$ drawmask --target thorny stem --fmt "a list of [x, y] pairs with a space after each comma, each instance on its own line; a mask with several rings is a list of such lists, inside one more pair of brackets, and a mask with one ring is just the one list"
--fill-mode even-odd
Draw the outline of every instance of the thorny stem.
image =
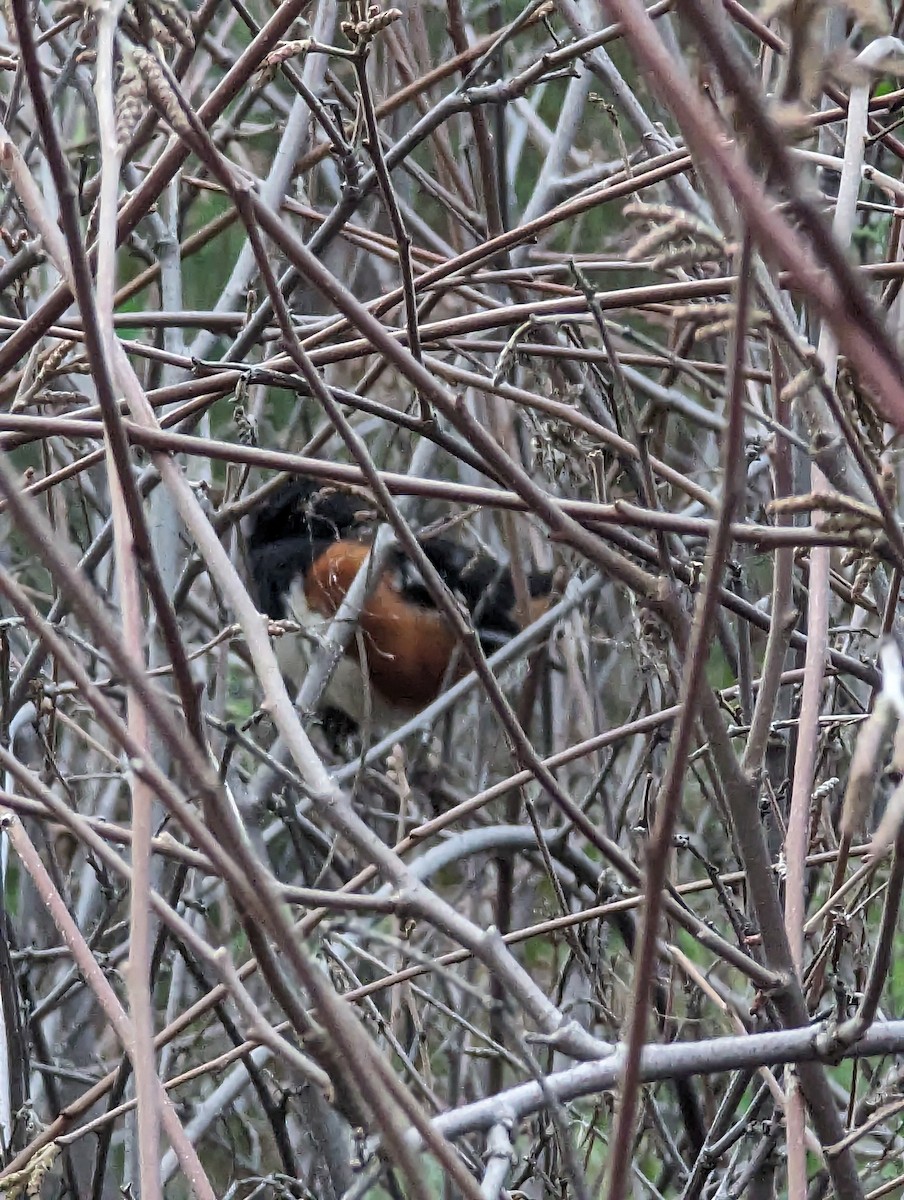
[[750, 298], [749, 283], [751, 240], [745, 230], [738, 259], [738, 281], [734, 325], [731, 336], [730, 373], [727, 425], [723, 454], [723, 491], [721, 508], [707, 548], [704, 586], [698, 597], [685, 662], [680, 695], [681, 713], [673, 729], [666, 772], [657, 799], [656, 820], [647, 848], [645, 868], [645, 903], [643, 924], [635, 961], [635, 982], [617, 1124], [609, 1167], [609, 1193], [612, 1200], [619, 1200], [626, 1188], [639, 1083], [639, 1064], [646, 1036], [648, 997], [656, 953], [662, 893], [699, 706], [700, 693], [703, 688], [713, 621], [718, 603], [718, 585], [730, 544], [730, 525], [743, 493], [743, 450], [744, 416], [741, 404], [742, 376]]

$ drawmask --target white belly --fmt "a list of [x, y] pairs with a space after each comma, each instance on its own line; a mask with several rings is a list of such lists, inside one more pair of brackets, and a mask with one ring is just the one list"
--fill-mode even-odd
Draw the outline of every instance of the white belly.
[[[399, 725], [411, 715], [411, 710], [390, 704], [371, 687], [356, 658], [343, 654], [317, 706], [322, 709], [328, 707], [339, 709], [363, 729], [371, 724], [389, 728]], [[284, 675], [300, 688], [313, 662], [326, 653], [320, 642], [330, 627], [331, 619], [311, 609], [306, 600], [301, 582], [297, 580], [293, 584], [287, 600], [288, 617], [303, 627], [311, 636], [288, 633], [276, 639], [274, 647], [279, 665]]]

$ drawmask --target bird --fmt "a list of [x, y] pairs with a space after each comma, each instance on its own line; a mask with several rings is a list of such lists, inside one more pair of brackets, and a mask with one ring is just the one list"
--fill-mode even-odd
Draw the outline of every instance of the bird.
[[[317, 651], [317, 635], [325, 632], [367, 557], [379, 523], [380, 511], [357, 492], [298, 475], [283, 484], [253, 512], [246, 540], [249, 571], [261, 610], [273, 621], [294, 621], [303, 631], [278, 637], [275, 648], [282, 674], [299, 687]], [[416, 564], [400, 546], [394, 545], [362, 608], [356, 629], [320, 702], [323, 711], [339, 711], [357, 727], [369, 720], [390, 727], [425, 707], [470, 667], [466, 655], [456, 652], [459, 637], [436, 604]], [[446, 585], [469, 614], [485, 654], [493, 653], [549, 608], [553, 590], [553, 573], [536, 570], [525, 572], [530, 601], [526, 621], [519, 620], [511, 570], [488, 553], [474, 551], [447, 535], [418, 534], [419, 546]]]

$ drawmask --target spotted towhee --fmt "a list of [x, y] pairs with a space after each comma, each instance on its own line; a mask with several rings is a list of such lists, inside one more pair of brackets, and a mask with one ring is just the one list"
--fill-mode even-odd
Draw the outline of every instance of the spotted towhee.
[[[297, 478], [281, 486], [254, 514], [248, 538], [249, 565], [262, 609], [274, 620], [294, 620], [309, 633], [277, 638], [276, 649], [281, 669], [297, 686], [317, 649], [316, 634], [326, 630], [369, 552], [378, 517], [377, 511], [358, 495], [305, 478]], [[438, 695], [444, 684], [467, 670], [467, 660], [456, 652], [456, 634], [435, 604], [415, 564], [399, 547], [393, 547], [381, 576], [371, 588], [353, 637], [322, 702], [325, 708], [338, 709], [359, 724], [367, 714], [386, 722], [421, 709]], [[448, 587], [469, 612], [485, 653], [490, 654], [520, 631], [511, 572], [487, 554], [472, 551], [446, 536], [420, 535], [421, 548]], [[532, 621], [548, 606], [553, 574], [533, 571], [527, 575]]]

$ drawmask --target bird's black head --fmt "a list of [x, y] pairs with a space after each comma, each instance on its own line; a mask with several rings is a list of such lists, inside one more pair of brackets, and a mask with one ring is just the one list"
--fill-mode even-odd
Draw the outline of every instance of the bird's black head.
[[286, 615], [286, 597], [295, 579], [304, 572], [329, 543], [351, 537], [359, 539], [376, 513], [362, 499], [333, 485], [302, 477], [297, 477], [282, 485], [255, 512], [247, 538], [249, 567], [262, 609], [276, 620]]
[[330, 484], [304, 477], [298, 477], [288, 481], [275, 491], [255, 512], [248, 538], [249, 551], [254, 552], [282, 541], [303, 538], [312, 542], [327, 542], [340, 539], [359, 529], [375, 513], [361, 499]]

